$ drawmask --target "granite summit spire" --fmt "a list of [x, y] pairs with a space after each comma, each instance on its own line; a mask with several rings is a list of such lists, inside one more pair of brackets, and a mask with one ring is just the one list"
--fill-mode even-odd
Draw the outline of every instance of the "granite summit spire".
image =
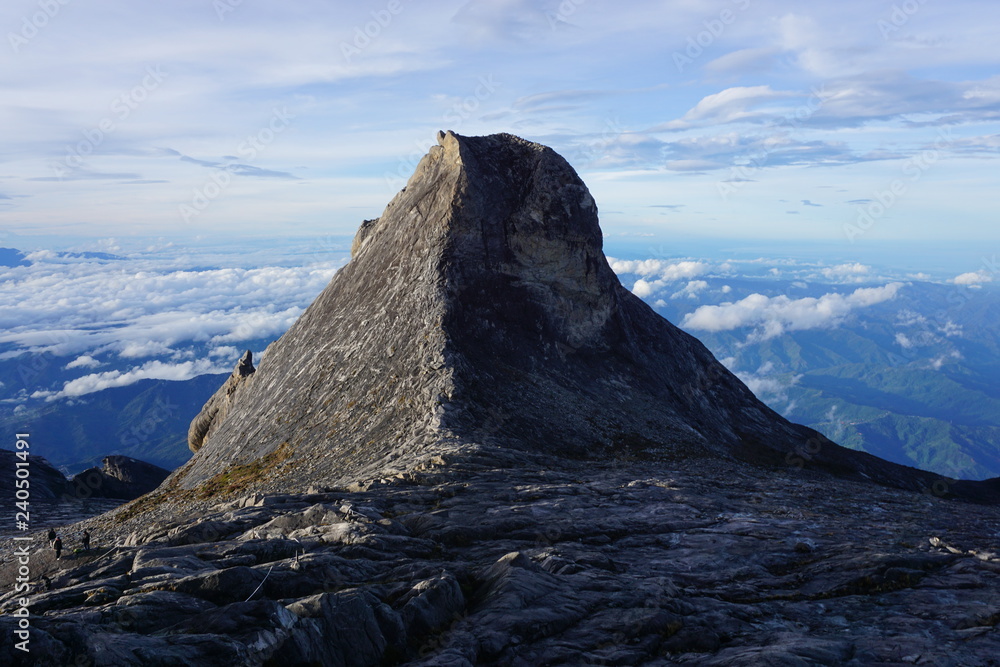
[[336, 483], [406, 468], [432, 455], [460, 451], [519, 451], [576, 458], [621, 456], [656, 458], [715, 456], [778, 464], [803, 462], [916, 490], [930, 484], [935, 476], [841, 448], [810, 429], [789, 422], [763, 404], [698, 341], [668, 322], [620, 284], [604, 255], [596, 203], [573, 168], [552, 149], [508, 134], [470, 138], [443, 131], [406, 185], [377, 219], [363, 222], [352, 247], [352, 257], [292, 328], [269, 348], [255, 373], [227, 382], [226, 405], [208, 425], [196, 419], [200, 448], [180, 474], [182, 486], [191, 487], [233, 463], [248, 463], [285, 446], [288, 462], [268, 472], [275, 482], [297, 488], [316, 483]]

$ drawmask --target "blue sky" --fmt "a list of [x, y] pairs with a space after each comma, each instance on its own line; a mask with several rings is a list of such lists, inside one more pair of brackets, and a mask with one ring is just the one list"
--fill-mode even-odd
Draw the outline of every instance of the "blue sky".
[[839, 251], [906, 239], [933, 246], [958, 241], [985, 253], [998, 246], [996, 159], [1000, 145], [1000, 50], [995, 46], [1000, 4], [940, 1], [807, 3], [772, 0], [637, 2], [491, 0], [274, 3], [260, 0], [179, 0], [165, 3], [65, 0], [7, 0], [0, 11], [0, 111], [4, 136], [0, 173], [0, 245], [16, 245], [18, 236], [91, 237], [310, 236], [352, 234], [362, 219], [378, 215], [441, 128], [468, 135], [508, 131], [552, 146], [576, 165], [598, 202], [606, 235], [617, 239], [736, 238], [825, 243]]

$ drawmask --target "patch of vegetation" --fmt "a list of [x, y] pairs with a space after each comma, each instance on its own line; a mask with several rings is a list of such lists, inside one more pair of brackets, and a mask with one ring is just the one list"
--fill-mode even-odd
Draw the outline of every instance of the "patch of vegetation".
[[190, 461], [171, 477], [169, 482], [160, 490], [148, 493], [124, 505], [115, 518], [122, 523], [134, 517], [158, 506], [168, 500], [189, 497], [190, 491], [178, 489], [179, 481], [183, 478], [187, 468], [191, 465]]
[[205, 481], [195, 489], [195, 498], [200, 500], [243, 492], [255, 483], [261, 481], [265, 478], [268, 471], [286, 462], [293, 455], [293, 447], [286, 441], [272, 452], [250, 463], [232, 465], [224, 471]]

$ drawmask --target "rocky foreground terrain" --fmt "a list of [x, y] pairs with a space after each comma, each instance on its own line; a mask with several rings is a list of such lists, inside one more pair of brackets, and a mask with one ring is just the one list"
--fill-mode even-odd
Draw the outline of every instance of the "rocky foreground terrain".
[[[416, 472], [345, 488], [302, 494], [254, 494], [221, 504], [202, 501], [196, 522], [189, 504], [180, 515], [169, 500], [141, 500], [86, 522], [99, 544], [94, 555], [56, 563], [45, 549], [32, 556], [33, 577], [48, 573], [54, 589], [33, 594], [30, 658], [10, 647], [14, 618], [1, 615], [3, 664], [67, 665], [370, 665], [389, 664], [446, 665], [651, 665], [681, 663], [708, 665], [994, 665], [1000, 663], [1000, 514], [999, 509], [844, 480], [792, 468], [763, 469], [719, 459], [603, 463], [521, 459], [520, 466], [501, 451], [492, 457], [451, 461], [433, 459]], [[3, 590], [12, 591], [12, 550], [4, 548]], [[13, 594], [0, 599], [3, 612], [16, 608]]]

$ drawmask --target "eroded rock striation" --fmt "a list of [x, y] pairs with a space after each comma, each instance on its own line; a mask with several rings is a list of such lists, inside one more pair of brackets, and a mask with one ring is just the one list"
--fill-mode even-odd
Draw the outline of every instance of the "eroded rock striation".
[[[0, 663], [12, 665], [354, 665], [668, 665], [995, 665], [1000, 651], [1000, 546], [996, 509], [789, 468], [764, 476], [757, 467], [721, 458], [668, 462], [565, 462], [557, 468], [536, 460], [502, 470], [468, 463], [435, 464], [398, 478], [306, 494], [253, 494], [171, 514], [151, 512], [125, 526], [112, 514], [86, 522], [98, 548], [58, 562], [46, 547], [31, 555], [32, 577], [49, 576], [52, 590], [38, 584], [31, 593], [31, 654], [0, 643]], [[0, 549], [0, 633], [11, 638], [18, 622], [14, 549]]]

